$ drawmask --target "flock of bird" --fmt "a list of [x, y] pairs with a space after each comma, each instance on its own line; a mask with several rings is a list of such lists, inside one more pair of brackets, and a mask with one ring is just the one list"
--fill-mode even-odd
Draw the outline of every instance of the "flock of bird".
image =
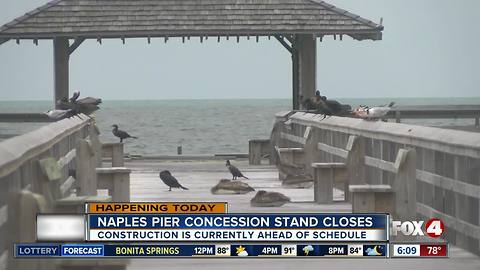
[[[243, 173], [228, 160], [226, 162], [226, 166], [232, 175], [232, 180], [226, 179], [221, 179], [218, 184], [211, 188], [211, 192], [214, 194], [245, 194], [256, 190], [246, 183], [237, 180], [239, 176], [249, 180]], [[270, 192], [263, 190], [259, 190], [250, 202], [253, 207], [279, 207], [291, 201], [290, 198], [278, 192]], [[159, 173], [160, 178], [170, 191], [174, 188], [187, 190], [189, 189], [180, 184], [178, 180], [167, 170], [164, 170]]]
[[70, 99], [66, 98], [57, 101], [57, 105], [58, 109], [50, 110], [45, 113], [49, 118], [56, 121], [77, 116], [81, 114], [89, 115], [99, 109], [98, 105], [102, 103], [102, 99], [91, 97], [87, 97], [79, 99], [80, 91], [75, 91]]
[[[353, 111], [350, 105], [340, 103], [334, 100], [330, 100], [325, 96], [320, 95], [320, 91], [316, 91], [315, 95], [302, 101], [302, 105], [304, 109], [318, 113], [323, 114], [325, 119], [328, 116], [344, 116], [360, 118], [368, 120], [375, 120], [383, 118], [390, 110], [393, 106], [395, 102], [385, 105], [370, 107], [362, 105]], [[99, 109], [102, 99], [91, 97], [80, 98], [80, 90], [74, 93], [70, 99], [66, 98], [57, 101], [57, 109], [44, 112], [49, 118], [56, 121], [77, 116], [80, 117], [79, 114], [83, 114], [87, 116]], [[220, 182], [211, 189], [212, 194], [245, 194], [256, 190], [249, 185], [237, 179], [240, 178], [249, 179], [236, 167], [228, 160], [225, 164], [232, 176], [232, 180], [226, 179], [221, 179]], [[255, 207], [267, 206], [274, 207], [281, 206], [286, 203], [290, 202], [290, 198], [278, 192], [268, 192], [264, 190], [259, 190], [251, 200], [251, 205]], [[182, 186], [176, 178], [168, 170], [164, 170], [159, 173], [160, 179], [168, 186], [170, 191], [174, 188], [188, 190], [188, 188]], [[125, 131], [119, 129], [118, 125], [114, 124], [112, 127], [112, 134], [120, 139], [120, 143], [129, 138], [136, 139], [139, 137], [132, 136]]]

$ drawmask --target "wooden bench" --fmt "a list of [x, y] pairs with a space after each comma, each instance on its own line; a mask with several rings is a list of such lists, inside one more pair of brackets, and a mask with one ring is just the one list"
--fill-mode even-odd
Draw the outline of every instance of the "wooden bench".
[[345, 162], [315, 162], [310, 164], [314, 171], [314, 194], [315, 202], [320, 203], [333, 203], [333, 197], [334, 187], [337, 185], [341, 186], [344, 193], [344, 200], [349, 201], [349, 184], [356, 182], [355, 178], [359, 177], [358, 173], [361, 169], [359, 165], [363, 157], [361, 153], [362, 146], [360, 140], [357, 136], [350, 135], [345, 149], [336, 147], [323, 143], [317, 143], [317, 150], [322, 151], [341, 158], [345, 160]]
[[352, 194], [352, 213], [395, 213], [394, 204], [394, 191], [390, 185], [352, 185], [348, 188]]
[[277, 167], [279, 171], [279, 179], [286, 183], [293, 182], [297, 183], [304, 182], [311, 182], [312, 178], [307, 174], [305, 164], [306, 164], [305, 153], [305, 144], [310, 135], [311, 127], [307, 127], [302, 137], [296, 136], [285, 132], [281, 132], [280, 136], [282, 140], [288, 142], [288, 144], [296, 144], [302, 147], [283, 147], [275, 146], [274, 148], [276, 153], [278, 157], [278, 162]]
[[270, 139], [251, 139], [253, 140], [249, 140], [249, 164], [252, 165], [260, 165], [261, 163], [262, 158], [263, 158], [270, 154]]

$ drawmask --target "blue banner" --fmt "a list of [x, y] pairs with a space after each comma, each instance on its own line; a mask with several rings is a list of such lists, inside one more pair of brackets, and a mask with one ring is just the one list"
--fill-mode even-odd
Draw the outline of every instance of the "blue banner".
[[218, 258], [233, 257], [321, 257], [325, 256], [350, 257], [356, 258], [361, 257], [388, 257], [388, 245], [384, 243], [376, 244], [274, 244], [190, 244], [186, 245], [180, 244], [127, 244], [123, 243], [117, 244], [86, 244], [82, 243], [76, 244], [65, 244], [45, 243], [39, 244], [33, 243], [31, 244], [15, 244], [15, 258], [22, 258], [34, 257], [89, 258], [112, 257], [138, 257], [142, 258], [149, 257], [220, 257]]

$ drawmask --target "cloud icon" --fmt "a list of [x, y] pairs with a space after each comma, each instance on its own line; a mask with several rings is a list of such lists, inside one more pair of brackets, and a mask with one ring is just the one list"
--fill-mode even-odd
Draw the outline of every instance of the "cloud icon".
[[382, 255], [382, 247], [378, 246], [373, 247], [375, 248], [368, 248], [366, 251], [368, 256], [377, 256]]
[[311, 253], [314, 249], [312, 245], [308, 245], [306, 246], [302, 249], [307, 256], [308, 256], [310, 251]]
[[239, 254], [238, 252], [238, 256], [243, 256], [241, 257], [245, 256], [248, 256], [248, 253], [245, 249], [243, 252], [242, 250]]

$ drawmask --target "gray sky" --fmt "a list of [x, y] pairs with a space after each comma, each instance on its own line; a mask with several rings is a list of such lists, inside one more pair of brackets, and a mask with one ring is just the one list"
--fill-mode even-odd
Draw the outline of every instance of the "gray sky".
[[[383, 16], [385, 29], [382, 41], [355, 41], [350, 38], [335, 41], [329, 37], [318, 43], [317, 76], [318, 87], [325, 94], [332, 97], [423, 97], [480, 96], [480, 50], [480, 28], [477, 23], [480, 1], [474, 0], [360, 0], [329, 0], [330, 3], [377, 22]], [[171, 40], [166, 44], [160, 39], [155, 39], [149, 46], [145, 39], [127, 39], [126, 46], [119, 40], [105, 40], [101, 46], [95, 41], [85, 41], [71, 58], [70, 90], [82, 90], [82, 95], [98, 96], [107, 99], [265, 98], [291, 98], [291, 59], [287, 51], [275, 40], [264, 39], [259, 42], [243, 40], [238, 44], [232, 39], [217, 44], [216, 40], [209, 40], [201, 44], [197, 38], [182, 45], [180, 40]], [[29, 41], [23, 41], [20, 46], [11, 41], [0, 46], [0, 100], [51, 100], [53, 93], [53, 62], [51, 41], [41, 41], [37, 47]], [[5, 23], [43, 4], [46, 0], [0, 0], [0, 25]]]

